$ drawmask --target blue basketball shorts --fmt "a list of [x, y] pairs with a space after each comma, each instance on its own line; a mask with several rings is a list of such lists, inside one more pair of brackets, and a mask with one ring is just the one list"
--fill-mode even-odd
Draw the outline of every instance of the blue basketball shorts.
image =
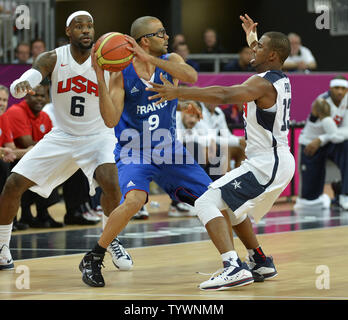
[[[125, 163], [120, 159], [120, 155], [116, 148], [115, 153], [115, 160], [118, 170], [119, 183], [122, 194], [121, 204], [129, 191], [134, 190], [141, 190], [149, 194], [149, 186], [151, 181], [155, 181], [172, 199], [193, 205], [195, 200], [203, 194], [207, 189], [212, 180], [196, 161], [192, 158], [189, 163], [169, 163], [155, 164], [154, 162], [146, 163]], [[186, 157], [192, 157], [183, 148]]]

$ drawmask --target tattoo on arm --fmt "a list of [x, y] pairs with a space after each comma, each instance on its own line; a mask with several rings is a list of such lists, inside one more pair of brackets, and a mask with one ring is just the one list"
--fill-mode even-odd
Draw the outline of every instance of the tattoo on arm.
[[57, 58], [55, 50], [47, 52], [45, 52], [39, 55], [37, 59], [35, 61], [32, 68], [37, 70], [42, 73], [43, 78], [44, 78], [52, 73], [54, 69], [56, 62]]

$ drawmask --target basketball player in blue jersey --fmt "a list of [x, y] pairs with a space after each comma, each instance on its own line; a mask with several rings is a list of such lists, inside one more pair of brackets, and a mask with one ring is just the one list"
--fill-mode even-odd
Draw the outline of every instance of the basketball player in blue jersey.
[[[150, 83], [154, 87], [147, 90], [159, 93], [150, 97], [150, 101], [154, 100], [160, 103], [178, 98], [185, 100], [190, 99], [215, 104], [223, 104], [244, 103], [243, 113], [245, 124], [246, 152], [247, 158], [238, 168], [232, 170], [210, 185], [208, 190], [195, 203], [195, 208], [199, 218], [205, 226], [211, 239], [221, 255], [224, 267], [217, 272], [208, 280], [200, 284], [201, 290], [224, 290], [236, 286], [244, 285], [252, 282], [251, 273], [240, 260], [234, 248], [231, 225], [248, 250], [249, 254], [249, 267], [252, 271], [263, 275], [264, 279], [269, 279], [277, 275], [272, 259], [264, 254], [253, 232], [252, 227], [248, 214], [254, 217], [256, 223], [270, 210], [274, 202], [292, 179], [295, 167], [295, 162], [288, 145], [289, 116], [291, 97], [291, 88], [289, 80], [286, 75], [281, 72], [282, 65], [290, 52], [290, 44], [286, 35], [278, 32], [267, 32], [258, 40], [256, 30], [256, 23], [246, 15], [240, 17], [242, 21], [242, 27], [246, 33], [248, 45], [253, 49], [255, 58], [250, 61], [258, 74], [251, 77], [242, 84], [229, 87], [215, 86], [204, 88], [176, 88], [162, 76], [163, 85], [156, 83]], [[230, 216], [223, 214], [220, 210], [227, 210]]]
[[[205, 172], [175, 137], [176, 131], [176, 118], [177, 100], [163, 101], [159, 106], [147, 99], [154, 94], [145, 90], [149, 86], [149, 81], [160, 82], [160, 76], [164, 77], [176, 87], [179, 80], [184, 82], [193, 83], [197, 80], [197, 72], [175, 53], [167, 54], [169, 38], [160, 20], [154, 17], [147, 16], [136, 19], [131, 28], [131, 37], [127, 36], [130, 48], [135, 56], [131, 64], [121, 72], [113, 73], [110, 78], [109, 91], [102, 70], [94, 61], [97, 76], [100, 98], [100, 111], [106, 125], [111, 128], [115, 126], [115, 134], [118, 140], [114, 153], [118, 171], [120, 188], [123, 196], [120, 204], [112, 213], [98, 242], [93, 250], [85, 255], [80, 264], [80, 269], [83, 273], [83, 280], [87, 285], [100, 287], [105, 285], [100, 269], [106, 249], [115, 236], [121, 232], [130, 220], [142, 207], [148, 201], [149, 185], [152, 179], [160, 186], [174, 199], [193, 205], [195, 200], [205, 192], [211, 180]], [[200, 110], [191, 109], [199, 115]]]

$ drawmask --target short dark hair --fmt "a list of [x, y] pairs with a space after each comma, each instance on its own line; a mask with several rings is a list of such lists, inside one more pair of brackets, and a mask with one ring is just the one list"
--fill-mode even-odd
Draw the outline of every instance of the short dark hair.
[[336, 76], [331, 80], [338, 79], [344, 80], [348, 81], [346, 77], [342, 75], [338, 75]]
[[44, 40], [40, 38], [35, 38], [37, 39], [32, 40], [30, 44], [31, 46], [32, 47], [34, 43], [39, 42], [43, 43], [46, 48], [45, 40], [44, 42]]
[[0, 91], [4, 91], [8, 94], [6, 95], [9, 95], [9, 91], [7, 87], [3, 85], [0, 84]]
[[29, 43], [25, 42], [21, 42], [16, 46], [15, 50], [16, 54], [18, 51], [20, 46], [27, 46], [29, 49], [30, 51], [30, 47], [31, 47]]
[[290, 42], [287, 36], [284, 34], [280, 32], [271, 31], [264, 34], [264, 36], [266, 36], [271, 39], [270, 40], [269, 45], [270, 49], [275, 51], [277, 52], [280, 59], [280, 61], [283, 65], [284, 62], [288, 57], [290, 53], [291, 49]]

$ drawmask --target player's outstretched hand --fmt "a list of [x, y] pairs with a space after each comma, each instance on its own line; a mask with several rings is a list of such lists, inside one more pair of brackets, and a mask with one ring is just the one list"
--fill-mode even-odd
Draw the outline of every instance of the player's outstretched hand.
[[125, 39], [129, 42], [130, 46], [127, 47], [137, 58], [144, 62], [148, 62], [151, 57], [151, 56], [142, 49], [135, 40], [135, 39], [129, 36], [130, 35], [125, 35]]
[[14, 90], [16, 94], [24, 93], [26, 94], [35, 95], [35, 91], [33, 89], [30, 85], [28, 81], [24, 81], [17, 83], [17, 84], [14, 89]]
[[164, 85], [156, 83], [150, 82], [149, 82], [152, 86], [152, 88], [146, 88], [147, 91], [151, 91], [156, 92], [158, 93], [154, 95], [149, 97], [149, 100], [154, 100], [160, 98], [160, 100], [155, 103], [156, 105], [161, 103], [167, 100], [172, 100], [176, 98], [175, 92], [176, 88], [171, 82], [164, 78], [162, 73], [161, 72], [160, 77], [160, 78]]
[[257, 27], [258, 23], [253, 21], [247, 14], [243, 15], [245, 16], [241, 15], [240, 18], [242, 21], [242, 27], [246, 34], [247, 41], [250, 47], [254, 41], [257, 41], [256, 25]]
[[258, 23], [253, 21], [246, 13], [243, 17], [241, 14], [240, 19], [243, 21], [242, 26], [247, 36], [251, 33], [249, 32], [256, 32], [256, 27], [258, 24]]

